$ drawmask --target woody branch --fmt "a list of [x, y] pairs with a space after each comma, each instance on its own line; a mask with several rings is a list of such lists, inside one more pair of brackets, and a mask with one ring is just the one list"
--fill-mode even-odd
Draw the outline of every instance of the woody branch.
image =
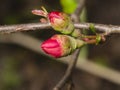
[[[34, 30], [47, 29], [51, 29], [52, 28], [50, 24], [48, 23], [43, 24], [41, 23], [27, 23], [29, 24], [24, 24], [10, 25], [1, 25], [0, 28], [0, 33], [5, 34], [11, 33], [14, 32], [18, 32], [27, 31]], [[113, 33], [120, 33], [120, 26], [112, 25], [99, 24], [91, 23], [76, 23], [78, 24], [74, 24], [75, 28], [79, 29], [82, 30], [80, 29], [89, 30], [91, 24], [93, 24], [97, 32], [98, 31], [105, 32], [106, 34], [107, 35]]]

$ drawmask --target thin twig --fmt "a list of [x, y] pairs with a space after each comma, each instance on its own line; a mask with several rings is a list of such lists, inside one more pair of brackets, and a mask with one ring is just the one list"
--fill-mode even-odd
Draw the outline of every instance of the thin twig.
[[[27, 24], [10, 25], [6, 25], [0, 26], [0, 33], [5, 34], [7, 33], [18, 32], [26, 31], [33, 30], [47, 29], [51, 29], [52, 28], [50, 24], [48, 23], [44, 24], [38, 23], [29, 23]], [[113, 33], [120, 33], [120, 26], [112, 25], [99, 24], [89, 23], [77, 23], [79, 24], [74, 24], [75, 28], [80, 29], [81, 31], [81, 29], [85, 30], [89, 30], [91, 24], [93, 24], [97, 32], [98, 31], [105, 32], [107, 35]]]
[[65, 73], [65, 74], [59, 82], [55, 87], [53, 90], [60, 90], [65, 84], [69, 79], [73, 70], [74, 66], [75, 67], [78, 57], [77, 57], [79, 54], [79, 50], [80, 49], [76, 50], [72, 56], [72, 60], [71, 58], [70, 63]]
[[[66, 85], [67, 85], [67, 86], [66, 90], [73, 90], [74, 88], [74, 84], [72, 80], [72, 78], [70, 78]], [[74, 68], [75, 68], [75, 67], [74, 66]]]
[[2, 34], [8, 33], [17, 32], [26, 31], [33, 30], [46, 29], [51, 28], [50, 24], [48, 23], [44, 24], [40, 23], [27, 23], [29, 24], [25, 24], [11, 25], [6, 25], [0, 26], [0, 33], [4, 33]]
[[78, 0], [79, 2], [79, 3], [75, 11], [71, 16], [71, 17], [75, 23], [79, 23], [80, 20], [79, 17], [83, 9], [85, 4], [85, 0]]
[[112, 33], [120, 33], [120, 26], [110, 25], [101, 24], [87, 23], [81, 23], [79, 24], [75, 24], [75, 28], [84, 29], [89, 30], [91, 25], [94, 25], [94, 27], [96, 30], [97, 31], [105, 32], [107, 36], [108, 35]]

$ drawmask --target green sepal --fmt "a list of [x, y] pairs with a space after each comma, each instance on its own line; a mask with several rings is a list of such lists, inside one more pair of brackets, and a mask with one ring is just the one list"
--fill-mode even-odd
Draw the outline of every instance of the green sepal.
[[71, 34], [71, 36], [72, 36], [76, 38], [81, 36], [81, 34], [79, 30], [76, 29], [75, 28]]
[[96, 36], [96, 45], [98, 45], [101, 40], [101, 37], [98, 33]]
[[95, 33], [96, 33], [96, 30], [94, 24], [90, 24], [90, 27], [89, 27], [92, 32]]

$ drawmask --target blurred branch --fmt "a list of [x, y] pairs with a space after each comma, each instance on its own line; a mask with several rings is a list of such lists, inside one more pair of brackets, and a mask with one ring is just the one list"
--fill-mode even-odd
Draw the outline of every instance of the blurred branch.
[[[0, 26], [0, 33], [4, 34], [8, 33], [17, 32], [27, 31], [32, 30], [47, 29], [51, 29], [52, 28], [50, 24], [48, 23], [44, 24], [38, 23], [28, 23], [30, 24], [25, 24], [11, 25], [6, 25]], [[110, 25], [99, 24], [89, 23], [77, 23], [79, 24], [74, 24], [75, 28], [82, 30], [81, 29], [89, 30], [91, 25], [91, 24], [95, 26], [93, 27], [97, 30], [95, 31], [101, 31], [106, 33], [106, 35], [113, 33], [120, 33], [120, 26]]]
[[72, 13], [79, 17], [85, 5], [85, 1], [87, 0], [77, 0], [79, 1], [78, 4], [78, 5], [74, 13]]
[[[67, 64], [71, 61], [68, 61], [72, 58], [70, 57], [65, 57], [60, 59], [56, 59], [49, 56], [42, 51], [39, 47], [42, 41], [38, 40], [37, 39], [27, 35], [22, 34], [18, 33], [20, 34], [16, 34], [2, 35], [0, 37], [0, 42], [3, 43], [13, 43], [21, 46], [31, 50], [38, 53], [48, 57], [52, 59], [53, 60], [59, 60], [57, 61], [63, 63]], [[75, 67], [79, 69], [80, 70], [82, 70], [94, 75], [107, 80], [116, 84], [120, 85], [120, 72], [117, 71], [109, 68], [98, 65], [90, 61], [86, 60], [80, 60], [76, 61], [78, 62]]]
[[75, 11], [71, 16], [71, 17], [75, 23], [79, 23], [80, 20], [79, 17], [85, 5], [85, 0], [78, 0], [79, 2], [79, 3]]
[[[77, 69], [85, 71], [91, 74], [101, 78], [109, 81], [118, 85], [120, 85], [120, 78], [117, 77], [120, 77], [120, 72], [115, 70], [111, 68], [105, 67], [97, 64], [89, 60], [82, 60], [78, 59], [76, 66]], [[65, 60], [59, 61], [66, 64], [70, 63], [69, 62], [69, 59], [68, 61], [66, 57]]]
[[120, 72], [115, 70], [113, 70], [113, 69], [98, 65], [99, 64], [94, 63], [89, 60], [83, 60], [83, 62], [80, 61], [80, 63], [79, 63], [79, 59], [78, 62], [76, 66], [78, 68], [84, 71], [89, 72], [89, 73], [99, 77], [107, 80], [116, 84], [120, 85], [120, 77], [119, 79], [120, 75]]

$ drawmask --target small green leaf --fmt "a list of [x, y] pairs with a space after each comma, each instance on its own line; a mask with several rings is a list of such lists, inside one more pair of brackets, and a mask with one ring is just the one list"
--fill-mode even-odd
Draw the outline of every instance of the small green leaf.
[[94, 25], [95, 24], [90, 24], [90, 29], [93, 33], [97, 33], [96, 32]]
[[86, 8], [83, 8], [83, 9], [80, 15], [80, 21], [82, 22], [86, 22], [87, 20], [87, 12]]
[[96, 45], [98, 45], [101, 40], [101, 36], [98, 34], [97, 33], [96, 40]]
[[60, 0], [60, 2], [64, 12], [70, 14], [74, 12], [77, 6], [77, 1], [75, 0]]

